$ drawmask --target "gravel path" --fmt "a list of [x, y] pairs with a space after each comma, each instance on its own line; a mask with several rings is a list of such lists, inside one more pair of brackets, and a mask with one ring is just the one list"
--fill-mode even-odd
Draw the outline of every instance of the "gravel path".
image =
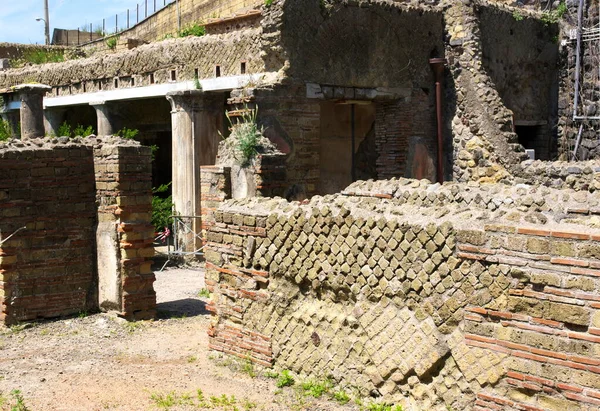
[[[129, 323], [111, 314], [99, 314], [39, 323], [0, 330], [0, 409], [10, 409], [10, 402], [16, 402], [12, 390], [19, 389], [29, 410], [147, 410], [158, 409], [158, 403], [175, 405], [161, 408], [175, 410], [200, 409], [198, 399], [185, 399], [186, 392], [195, 395], [199, 388], [207, 398], [211, 396], [235, 395], [237, 409], [288, 410], [349, 410], [357, 407], [339, 405], [330, 401], [316, 401], [301, 394], [298, 389], [277, 390], [274, 381], [262, 376], [253, 377], [242, 371], [242, 367], [229, 359], [215, 358], [207, 352], [207, 328], [211, 319], [205, 308], [207, 299], [198, 297], [198, 293], [204, 286], [203, 270], [199, 269], [169, 269], [157, 274], [156, 284], [159, 320], [134, 323]], [[216, 409], [234, 410], [234, 405], [226, 405]], [[172, 402], [166, 395], [172, 391]], [[1, 406], [3, 398], [10, 401]]]

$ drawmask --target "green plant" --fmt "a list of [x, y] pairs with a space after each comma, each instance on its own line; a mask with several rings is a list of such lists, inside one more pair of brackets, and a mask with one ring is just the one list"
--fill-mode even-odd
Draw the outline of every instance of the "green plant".
[[395, 405], [395, 406], [388, 404], [384, 403], [372, 402], [366, 406], [365, 410], [368, 411], [403, 411], [403, 407], [400, 405]]
[[193, 363], [197, 361], [197, 357], [195, 356], [190, 356], [189, 358], [188, 356], [188, 360], [187, 358], [188, 363]]
[[120, 130], [115, 134], [125, 139], [133, 139], [139, 134], [139, 130], [135, 129], [124, 128]]
[[23, 62], [35, 64], [42, 64], [59, 62], [63, 62], [65, 59], [63, 50], [41, 49], [34, 49], [24, 53], [21, 59]]
[[57, 135], [56, 136], [52, 134], [48, 137], [68, 137], [72, 138], [77, 137], [85, 137], [90, 135], [95, 134], [94, 128], [91, 126], [84, 127], [83, 125], [79, 124], [73, 129], [72, 126], [65, 121], [59, 127], [57, 131]]
[[79, 124], [78, 124], [74, 130], [73, 129], [72, 137], [86, 137], [90, 135], [95, 134], [92, 126], [85, 127]]
[[243, 364], [241, 368], [241, 371], [253, 378], [257, 375], [252, 362], [248, 357]]
[[154, 161], [157, 153], [159, 149], [159, 146], [157, 145], [150, 145], [151, 153], [151, 161]]
[[323, 381], [314, 380], [310, 380], [304, 381], [301, 385], [302, 389], [304, 390], [306, 394], [311, 396], [315, 398], [320, 398], [324, 394], [329, 392], [333, 385], [331, 380], [327, 379]]
[[206, 33], [205, 26], [195, 23], [181, 29], [178, 33], [178, 37], [198, 36], [199, 37], [204, 36]]
[[264, 376], [271, 379], [275, 379], [279, 377], [279, 373], [273, 370], [265, 370], [263, 373]]
[[159, 393], [155, 393], [151, 394], [151, 399], [158, 408], [168, 409], [173, 406], [177, 405], [177, 396], [175, 392], [171, 390], [171, 392], [164, 394]]
[[198, 297], [207, 298], [211, 297], [210, 296], [210, 293], [208, 289], [204, 288], [202, 288], [198, 293]]
[[8, 140], [12, 137], [12, 133], [10, 125], [8, 121], [1, 119], [0, 120], [0, 141], [4, 141]]
[[198, 74], [195, 74], [194, 79], [194, 86], [196, 90], [202, 90], [202, 86], [199, 79]]
[[288, 386], [292, 386], [295, 382], [294, 378], [293, 377], [288, 370], [283, 370], [277, 379], [276, 384], [277, 387], [280, 388]]
[[246, 107], [243, 111], [239, 122], [234, 124], [228, 113], [226, 114], [231, 127], [231, 134], [229, 138], [233, 138], [237, 141], [236, 148], [241, 157], [239, 160], [242, 166], [248, 166], [257, 153], [259, 139], [262, 133], [257, 124], [257, 119], [258, 107], [255, 109], [249, 109]]
[[105, 40], [105, 42], [106, 46], [111, 50], [115, 50], [118, 43], [119, 37], [117, 36], [113, 36]]
[[154, 225], [156, 232], [160, 232], [162, 230], [171, 226], [173, 221], [172, 216], [173, 213], [172, 208], [173, 208], [172, 195], [166, 196], [165, 195], [169, 190], [171, 183], [161, 185], [157, 188], [153, 188], [152, 209], [152, 224]]
[[63, 122], [59, 127], [57, 131], [57, 136], [62, 137], [70, 137], [72, 134], [72, 129], [70, 125], [66, 122]]
[[555, 24], [559, 22], [564, 16], [568, 11], [567, 5], [564, 0], [559, 3], [559, 4], [555, 10], [547, 11], [543, 13], [541, 17], [541, 21], [546, 25]]
[[274, 0], [265, 0], [264, 3], [266, 7], [270, 7], [272, 5]]
[[12, 405], [10, 410], [13, 411], [28, 411], [29, 409], [26, 405], [23, 397], [20, 390], [14, 390], [10, 392], [13, 399], [12, 401], [14, 401]]
[[333, 394], [333, 398], [339, 403], [341, 404], [345, 404], [349, 402], [350, 400], [350, 398], [346, 392], [342, 390], [338, 391]]
[[525, 18], [524, 17], [519, 9], [515, 9], [512, 14], [513, 18], [517, 21], [521, 21]]
[[79, 318], [86, 318], [88, 316], [88, 312], [85, 310], [81, 311], [80, 311], [78, 315]]

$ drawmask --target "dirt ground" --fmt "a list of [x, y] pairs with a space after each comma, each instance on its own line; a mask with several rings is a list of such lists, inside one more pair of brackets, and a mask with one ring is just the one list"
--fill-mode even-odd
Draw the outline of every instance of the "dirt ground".
[[[199, 291], [204, 288], [203, 269], [179, 269], [173, 268], [157, 274], [156, 284], [159, 320], [129, 323], [110, 314], [97, 314], [17, 326], [7, 329], [0, 329], [0, 394], [0, 409], [11, 409], [18, 401], [14, 390], [20, 390], [24, 408], [13, 408], [17, 410], [143, 410], [162, 409], [180, 410], [211, 408], [229, 410], [346, 410], [359, 409], [354, 405], [339, 405], [332, 400], [316, 400], [303, 394], [299, 388], [276, 389], [275, 380], [263, 376], [263, 371], [216, 356], [207, 349], [207, 328], [211, 318], [205, 309], [207, 298], [199, 296]], [[197, 389], [203, 390], [205, 401], [198, 400]], [[221, 395], [236, 396], [234, 401], [230, 397], [225, 401]], [[221, 397], [211, 401], [210, 396]]]

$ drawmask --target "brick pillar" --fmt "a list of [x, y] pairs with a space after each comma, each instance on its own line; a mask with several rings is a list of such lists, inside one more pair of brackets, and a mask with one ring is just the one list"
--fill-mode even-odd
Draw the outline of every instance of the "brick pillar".
[[22, 84], [12, 88], [18, 93], [21, 104], [20, 114], [21, 130], [21, 139], [24, 140], [32, 138], [44, 137], [45, 133], [44, 125], [43, 104], [43, 97], [52, 87], [40, 84]]
[[232, 198], [231, 183], [231, 168], [223, 166], [203, 166], [201, 169], [201, 188], [202, 218], [201, 222], [202, 226], [202, 236], [204, 244], [206, 244], [207, 238], [207, 232], [215, 223], [215, 212], [223, 201]]
[[98, 212], [98, 225], [96, 236], [98, 247], [99, 295], [100, 307], [105, 310], [118, 310], [123, 317], [133, 320], [148, 319], [155, 316], [156, 296], [153, 287], [155, 277], [151, 269], [151, 258], [154, 254], [153, 243], [154, 229], [151, 223], [151, 185], [151, 151], [149, 147], [131, 146], [105, 145], [94, 150]]
[[[171, 105], [172, 123], [172, 154], [173, 180], [172, 187], [174, 208], [177, 214], [183, 216], [198, 216], [202, 214], [200, 197], [201, 177], [200, 166], [211, 165], [215, 164], [220, 138], [218, 133], [223, 127], [224, 97], [207, 94], [200, 90], [188, 90], [168, 93], [167, 98]], [[198, 219], [191, 219], [189, 224], [196, 233], [200, 232], [202, 222]], [[192, 247], [197, 250], [201, 245], [200, 241], [196, 238]], [[191, 241], [195, 236], [190, 236]]]
[[403, 177], [405, 173], [409, 145], [408, 140], [411, 129], [411, 112], [408, 107], [410, 103], [399, 101], [378, 101], [376, 104], [376, 120], [375, 124], [376, 142], [376, 149], [379, 155], [376, 161], [377, 174], [379, 179], [388, 179], [394, 177]]

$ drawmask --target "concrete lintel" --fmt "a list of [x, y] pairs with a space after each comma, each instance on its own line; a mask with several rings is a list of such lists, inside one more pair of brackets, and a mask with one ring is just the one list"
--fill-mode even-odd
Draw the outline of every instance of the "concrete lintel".
[[409, 101], [412, 92], [411, 88], [405, 87], [388, 88], [386, 87], [368, 88], [360, 87], [351, 87], [328, 85], [322, 85], [315, 83], [306, 83], [306, 97], [313, 99], [339, 99], [362, 100], [397, 100], [401, 99], [405, 101]]
[[[46, 108], [53, 107], [77, 105], [86, 105], [101, 101], [103, 102], [116, 101], [133, 100], [151, 98], [164, 97], [170, 92], [197, 90], [194, 80], [182, 82], [159, 84], [148, 86], [127, 88], [66, 96], [50, 97], [45, 98], [44, 103]], [[262, 73], [258, 74], [253, 74], [215, 78], [200, 80], [202, 91], [207, 92], [215, 92], [231, 90], [260, 82], [269, 73]], [[18, 107], [11, 109], [18, 109]]]

